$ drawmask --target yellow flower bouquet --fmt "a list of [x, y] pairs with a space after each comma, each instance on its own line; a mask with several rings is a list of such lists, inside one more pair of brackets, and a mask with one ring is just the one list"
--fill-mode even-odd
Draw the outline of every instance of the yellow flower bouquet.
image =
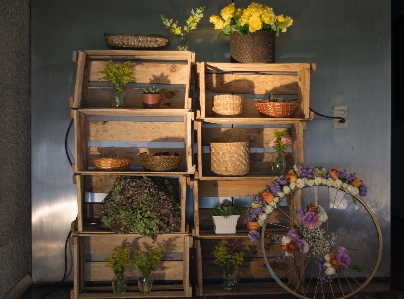
[[240, 35], [244, 35], [250, 32], [252, 33], [260, 30], [263, 31], [274, 31], [278, 37], [280, 32], [286, 32], [288, 27], [289, 27], [293, 24], [293, 20], [290, 17], [282, 15], [275, 15], [272, 8], [268, 6], [253, 2], [246, 8], [236, 8], [234, 2], [225, 7], [220, 11], [220, 15], [212, 15], [210, 18], [210, 22], [214, 25], [214, 29], [221, 30], [220, 36], [228, 36], [237, 31]]

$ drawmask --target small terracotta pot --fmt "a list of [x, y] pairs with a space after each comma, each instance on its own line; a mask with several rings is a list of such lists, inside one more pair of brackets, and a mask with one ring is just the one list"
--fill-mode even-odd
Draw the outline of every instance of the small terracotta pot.
[[247, 222], [247, 229], [251, 230], [255, 230], [258, 229], [258, 222], [256, 221], [251, 221]]
[[142, 97], [143, 105], [144, 108], [153, 109], [159, 108], [161, 96], [161, 94], [142, 94], [141, 97]]

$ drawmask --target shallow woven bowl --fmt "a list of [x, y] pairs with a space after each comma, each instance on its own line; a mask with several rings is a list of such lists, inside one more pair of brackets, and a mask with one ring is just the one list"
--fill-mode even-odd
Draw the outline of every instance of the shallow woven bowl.
[[256, 102], [255, 105], [259, 112], [267, 116], [272, 117], [285, 118], [289, 117], [293, 117], [298, 105], [297, 103], [285, 102]]
[[141, 153], [140, 155], [143, 165], [146, 170], [155, 171], [170, 171], [174, 170], [178, 167], [180, 162], [182, 158], [182, 156], [174, 156], [172, 155], [168, 156], [160, 155], [156, 155], [148, 153]]
[[123, 158], [93, 158], [92, 161], [94, 164], [97, 170], [110, 171], [122, 170], [126, 170], [128, 169], [130, 164], [133, 160], [133, 158], [125, 157], [121, 157]]

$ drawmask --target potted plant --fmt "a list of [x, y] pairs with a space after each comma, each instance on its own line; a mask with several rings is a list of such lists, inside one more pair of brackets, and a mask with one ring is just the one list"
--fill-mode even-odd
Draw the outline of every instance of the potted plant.
[[164, 250], [163, 248], [156, 248], [147, 252], [140, 252], [139, 250], [135, 249], [133, 253], [135, 258], [131, 261], [139, 270], [139, 278], [138, 282], [140, 293], [145, 294], [150, 294], [153, 282], [153, 273], [157, 268], [159, 262], [161, 261]]
[[153, 86], [149, 86], [151, 87], [144, 88], [142, 91], [142, 95], [141, 95], [143, 103], [143, 107], [151, 109], [155, 108], [159, 108], [161, 97], [161, 96], [160, 92], [161, 88], [156, 88]]
[[124, 85], [128, 83], [132, 80], [134, 80], [134, 71], [129, 65], [130, 61], [122, 63], [113, 63], [110, 59], [106, 64], [103, 70], [98, 72], [104, 75], [101, 79], [106, 80], [111, 83], [113, 87], [111, 95], [112, 103], [112, 108], [125, 108], [125, 96]]
[[221, 241], [215, 246], [215, 250], [212, 253], [215, 259], [214, 259], [213, 263], [219, 266], [223, 271], [225, 275], [224, 284], [224, 289], [230, 291], [234, 291], [237, 286], [237, 281], [235, 275], [236, 270], [242, 265], [244, 252], [236, 252], [231, 255], [229, 255]]
[[120, 295], [126, 293], [127, 281], [124, 275], [124, 272], [130, 261], [129, 251], [129, 247], [125, 247], [115, 252], [111, 252], [109, 256], [104, 259], [107, 262], [106, 267], [110, 267], [114, 272], [114, 276], [112, 280], [112, 286], [114, 294]]
[[291, 146], [292, 145], [292, 141], [288, 133], [287, 129], [283, 129], [285, 130], [279, 131], [275, 130], [274, 134], [274, 138], [269, 142], [269, 146], [275, 149], [277, 154], [275, 161], [271, 163], [272, 169], [274, 173], [278, 176], [284, 173], [286, 168], [286, 163], [284, 155], [284, 150], [285, 152], [286, 148]]
[[214, 230], [216, 234], [232, 234], [236, 233], [236, 229], [237, 221], [244, 209], [240, 207], [234, 207], [231, 201], [225, 199], [219, 206], [215, 207], [211, 210], [211, 214], [213, 219], [214, 225]]

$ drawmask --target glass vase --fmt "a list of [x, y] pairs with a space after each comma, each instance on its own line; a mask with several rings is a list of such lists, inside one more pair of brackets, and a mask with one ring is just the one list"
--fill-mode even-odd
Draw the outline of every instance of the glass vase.
[[115, 273], [115, 275], [112, 280], [112, 283], [113, 293], [117, 295], [121, 295], [125, 293], [126, 291], [127, 285], [127, 281], [125, 278], [123, 273]]
[[272, 170], [276, 176], [280, 176], [281, 175], [285, 172], [286, 166], [285, 158], [283, 153], [278, 153], [276, 158], [274, 162], [271, 162]]
[[125, 106], [126, 94], [125, 90], [121, 90], [113, 88], [111, 94], [112, 108], [124, 108]]
[[237, 287], [237, 280], [235, 275], [235, 271], [231, 271], [227, 272], [225, 270], [225, 275], [223, 285], [225, 291], [235, 291]]
[[188, 35], [184, 34], [181, 34], [179, 37], [179, 39], [177, 49], [180, 51], [187, 51], [189, 50], [188, 39]]
[[153, 283], [153, 274], [151, 273], [148, 275], [143, 275], [139, 276], [138, 284], [139, 288], [141, 294], [147, 294], [151, 293], [151, 291]]

